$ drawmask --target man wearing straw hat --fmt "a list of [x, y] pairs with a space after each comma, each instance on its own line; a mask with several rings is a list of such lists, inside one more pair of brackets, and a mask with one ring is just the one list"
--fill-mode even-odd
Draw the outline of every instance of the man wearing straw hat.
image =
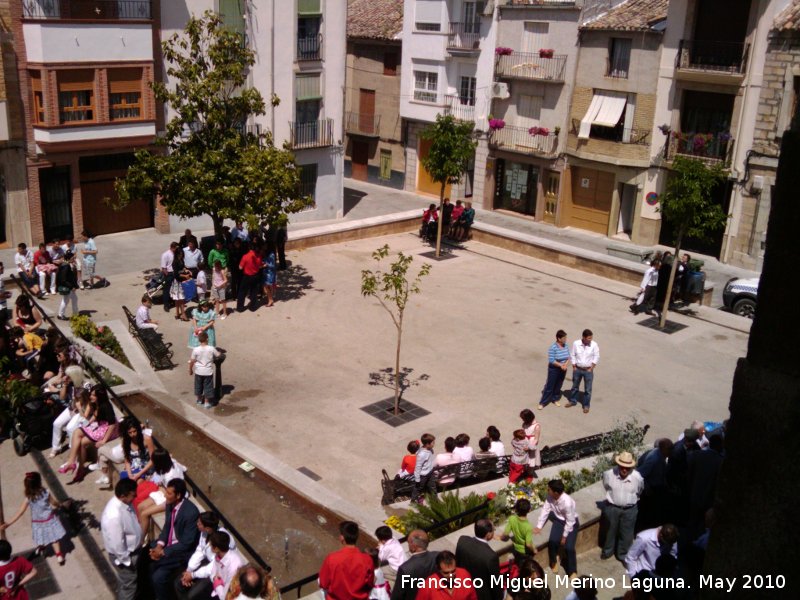
[[603, 485], [606, 492], [606, 502], [602, 511], [605, 518], [608, 522], [608, 529], [601, 555], [601, 559], [608, 559], [614, 554], [618, 560], [623, 562], [634, 539], [634, 531], [638, 510], [638, 502], [644, 488], [644, 481], [641, 475], [635, 470], [636, 462], [630, 452], [622, 452], [615, 457], [616, 466], [604, 472], [602, 478]]

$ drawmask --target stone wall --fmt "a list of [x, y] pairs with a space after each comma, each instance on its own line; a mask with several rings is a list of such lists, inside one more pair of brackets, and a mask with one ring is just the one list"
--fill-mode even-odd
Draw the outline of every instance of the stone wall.
[[770, 40], [768, 52], [765, 58], [763, 86], [761, 92], [754, 138], [754, 149], [760, 152], [777, 155], [780, 148], [780, 139], [783, 132], [790, 124], [791, 112], [795, 99], [795, 81], [800, 78], [800, 32], [773, 32]]

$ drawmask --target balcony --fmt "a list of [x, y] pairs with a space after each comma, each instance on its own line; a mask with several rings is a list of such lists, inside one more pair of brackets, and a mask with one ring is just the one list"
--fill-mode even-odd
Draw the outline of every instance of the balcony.
[[480, 50], [480, 21], [473, 21], [475, 22], [461, 23], [454, 22], [449, 24], [449, 30], [447, 42], [447, 49], [450, 54], [454, 56], [471, 56], [479, 54]]
[[531, 135], [528, 127], [512, 126], [506, 125], [503, 129], [490, 131], [489, 144], [495, 148], [527, 154], [536, 154], [550, 156], [555, 154], [558, 146], [558, 136], [553, 130], [547, 135]]
[[353, 135], [357, 135], [369, 137], [379, 137], [380, 116], [373, 113], [364, 113], [348, 112], [346, 122], [346, 133]]
[[333, 145], [333, 119], [322, 119], [317, 121], [307, 122], [290, 122], [290, 144], [293, 149], [297, 150], [302, 149], [326, 147]]
[[[592, 125], [589, 140], [601, 140], [619, 143], [646, 146], [650, 144], [649, 139], [651, 131], [648, 129], [626, 128], [620, 126], [616, 127], [607, 127]], [[573, 136], [578, 136], [581, 122], [579, 119], [572, 119], [572, 126], [570, 132]]]
[[319, 35], [301, 38], [298, 38], [297, 43], [297, 62], [308, 61], [315, 61], [322, 60], [322, 34], [317, 34]]
[[555, 55], [551, 58], [543, 57], [538, 53], [513, 52], [510, 54], [498, 55], [496, 61], [496, 72], [500, 77], [541, 81], [548, 81], [556, 83], [563, 83], [563, 79], [567, 55]]
[[456, 119], [460, 121], [471, 122], [475, 122], [475, 112], [474, 99], [472, 100], [474, 104], [463, 104], [460, 95], [445, 95], [445, 115], [451, 115]]
[[669, 160], [673, 160], [677, 156], [682, 156], [699, 160], [708, 165], [720, 163], [724, 166], [729, 166], [734, 145], [734, 139], [727, 133], [710, 134], [700, 133], [688, 133], [672, 132], [669, 141]]
[[729, 84], [739, 84], [745, 75], [750, 45], [746, 43], [714, 42], [685, 40], [681, 40], [676, 60], [676, 77], [689, 81], [694, 81]]
[[151, 20], [151, 0], [22, 0], [23, 19], [42, 20]]
[[580, 0], [511, 0], [502, 8], [538, 8], [570, 8], [578, 6], [581, 4]]

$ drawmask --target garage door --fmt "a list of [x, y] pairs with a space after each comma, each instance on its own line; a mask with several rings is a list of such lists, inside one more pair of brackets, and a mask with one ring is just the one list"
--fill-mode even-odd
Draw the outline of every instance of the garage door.
[[613, 173], [581, 167], [572, 167], [572, 192], [569, 204], [569, 214], [567, 225], [607, 235], [615, 177]]
[[96, 235], [153, 227], [153, 210], [150, 202], [141, 200], [134, 201], [120, 211], [114, 211], [103, 199], [108, 198], [117, 199], [114, 187], [114, 179], [103, 179], [90, 181], [81, 181], [81, 190], [84, 227]]
[[[440, 184], [434, 181], [431, 176], [422, 164], [421, 159], [428, 156], [432, 144], [432, 140], [425, 140], [420, 138], [419, 143], [417, 166], [417, 192], [435, 196], [438, 198], [440, 193]], [[451, 186], [448, 183], [445, 188], [445, 197], [450, 197]]]

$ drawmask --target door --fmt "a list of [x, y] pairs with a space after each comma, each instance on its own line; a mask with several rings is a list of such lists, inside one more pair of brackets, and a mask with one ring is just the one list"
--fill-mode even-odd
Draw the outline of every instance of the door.
[[392, 162], [392, 154], [391, 150], [382, 149], [380, 152], [380, 165], [379, 178], [383, 180], [391, 180]]
[[360, 89], [359, 106], [359, 131], [363, 133], [371, 134], [375, 132], [374, 121], [375, 123], [375, 90]]
[[609, 217], [613, 194], [615, 177], [613, 173], [582, 167], [572, 167], [572, 194], [570, 200], [570, 205], [568, 225], [606, 235], [608, 234]]
[[545, 198], [545, 208], [543, 221], [552, 224], [556, 223], [560, 182], [560, 173], [551, 171], [547, 171], [544, 194]]
[[498, 173], [494, 207], [509, 210], [534, 217], [537, 197], [539, 170], [533, 165], [498, 159]]
[[620, 208], [617, 231], [618, 234], [626, 234], [630, 236], [632, 232], [633, 223], [637, 193], [637, 186], [628, 184], [620, 184], [619, 188], [620, 204]]
[[64, 239], [73, 235], [72, 198], [70, 180], [70, 167], [57, 167], [39, 170], [39, 182], [44, 224], [44, 231], [45, 239], [50, 240], [55, 238]]
[[114, 188], [115, 178], [105, 178], [92, 181], [81, 181], [81, 193], [85, 228], [96, 235], [153, 227], [153, 211], [151, 202], [147, 200], [134, 200], [120, 211], [116, 211], [107, 204], [105, 199], [116, 199], [116, 192]]
[[532, 53], [538, 56], [539, 50], [548, 48], [548, 40], [549, 24], [546, 22], [525, 22], [524, 24], [523, 45], [522, 43], [523, 52]]
[[364, 181], [368, 181], [368, 162], [369, 146], [368, 142], [361, 140], [353, 140], [352, 145], [352, 175], [353, 179]]
[[[423, 166], [422, 159], [428, 156], [432, 144], [432, 140], [419, 139], [418, 145], [417, 176], [417, 191], [421, 193], [434, 196], [439, 197], [441, 185], [433, 180], [431, 176]], [[446, 184], [444, 193], [445, 197], [450, 197], [451, 188], [450, 184]]]

